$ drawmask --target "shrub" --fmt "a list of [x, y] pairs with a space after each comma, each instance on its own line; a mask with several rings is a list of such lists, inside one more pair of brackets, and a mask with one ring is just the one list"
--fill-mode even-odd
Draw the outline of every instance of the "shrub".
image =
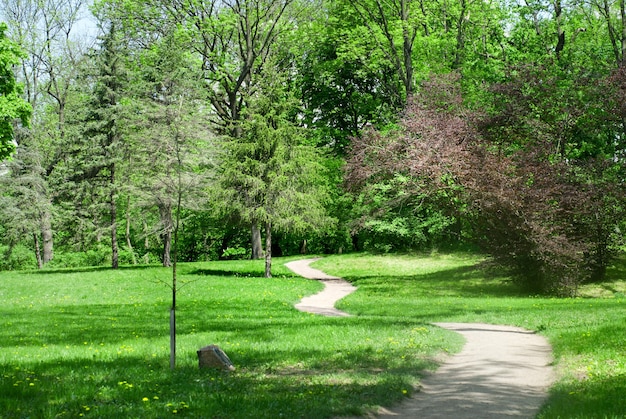
[[37, 262], [34, 251], [26, 246], [19, 244], [11, 248], [7, 246], [0, 246], [0, 252], [3, 256], [0, 260], [0, 270], [15, 270], [32, 269], [37, 267]]

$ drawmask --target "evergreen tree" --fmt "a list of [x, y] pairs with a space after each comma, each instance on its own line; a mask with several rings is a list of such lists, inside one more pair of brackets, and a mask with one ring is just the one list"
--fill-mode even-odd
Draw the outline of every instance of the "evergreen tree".
[[127, 84], [127, 73], [123, 56], [124, 50], [119, 38], [115, 22], [106, 22], [107, 27], [98, 49], [94, 51], [90, 67], [85, 72], [84, 81], [90, 89], [89, 94], [85, 98], [85, 107], [82, 119], [83, 131], [77, 140], [65, 166], [68, 171], [66, 179], [65, 199], [73, 201], [75, 210], [93, 218], [97, 241], [101, 239], [99, 229], [104, 228], [109, 230], [111, 250], [111, 265], [115, 270], [119, 264], [119, 254], [117, 232], [117, 199], [119, 191], [119, 177], [118, 173], [126, 151], [126, 147], [123, 127], [125, 122], [123, 98]]
[[265, 239], [266, 277], [271, 277], [272, 230], [288, 231], [305, 228], [316, 229], [328, 222], [322, 203], [326, 196], [321, 185], [321, 171], [320, 158], [312, 147], [303, 144], [303, 134], [296, 121], [298, 108], [296, 100], [289, 90], [286, 76], [276, 71], [275, 67], [267, 65], [262, 78], [253, 94], [247, 98], [248, 105], [238, 127], [241, 132], [240, 136], [227, 141], [222, 167], [221, 180], [227, 199], [244, 220], [261, 222], [265, 229]]

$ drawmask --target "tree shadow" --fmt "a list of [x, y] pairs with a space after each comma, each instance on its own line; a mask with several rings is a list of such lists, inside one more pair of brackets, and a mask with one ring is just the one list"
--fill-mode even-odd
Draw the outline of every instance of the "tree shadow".
[[[463, 296], [468, 297], [518, 297], [527, 296], [520, 287], [507, 278], [498, 277], [486, 272], [482, 263], [471, 266], [463, 266], [424, 274], [399, 276], [391, 274], [385, 277], [371, 276], [346, 277], [344, 278], [359, 288], [365, 290], [369, 293], [390, 295], [394, 293], [401, 293], [405, 289], [419, 289], [421, 297]], [[411, 285], [407, 286], [408, 281]]]
[[78, 267], [74, 268], [46, 268], [38, 270], [31, 270], [21, 271], [21, 273], [35, 275], [63, 274], [66, 273], [83, 273], [109, 271], [112, 272], [118, 271], [156, 269], [171, 269], [158, 264], [152, 265], [128, 265], [120, 266], [116, 269], [113, 269], [109, 266]]

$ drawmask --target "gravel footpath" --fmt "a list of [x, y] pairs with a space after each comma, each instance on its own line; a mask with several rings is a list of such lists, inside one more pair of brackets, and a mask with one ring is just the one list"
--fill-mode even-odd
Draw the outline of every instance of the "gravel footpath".
[[319, 259], [306, 259], [287, 263], [285, 266], [299, 275], [309, 279], [320, 280], [326, 286], [321, 292], [304, 298], [294, 307], [300, 311], [329, 316], [350, 316], [349, 314], [335, 308], [334, 306], [337, 301], [356, 290], [356, 288], [348, 282], [340, 278], [328, 275], [321, 271], [310, 267], [309, 264]]
[[[376, 416], [400, 419], [417, 418], [491, 419], [508, 418], [534, 418], [547, 396], [547, 390], [554, 380], [551, 347], [545, 338], [530, 331], [516, 327], [471, 323], [435, 323], [435, 325], [462, 334], [466, 342], [461, 352], [449, 358], [437, 371], [421, 380], [421, 390], [411, 398], [393, 408], [381, 409]], [[287, 267], [301, 276], [322, 281], [326, 286], [320, 293], [302, 299], [295, 307], [302, 311], [331, 316], [347, 316], [350, 315], [334, 308], [335, 302], [357, 289], [345, 280], [330, 276], [309, 266], [316, 258], [287, 263]]]

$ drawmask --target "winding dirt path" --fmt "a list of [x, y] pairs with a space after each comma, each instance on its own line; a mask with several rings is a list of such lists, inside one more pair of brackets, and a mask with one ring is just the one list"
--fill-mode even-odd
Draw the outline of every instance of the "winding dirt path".
[[[399, 406], [389, 409], [381, 409], [376, 416], [399, 419], [420, 418], [473, 419], [534, 418], [547, 396], [547, 391], [555, 378], [553, 369], [550, 365], [552, 361], [552, 349], [545, 338], [530, 331], [516, 327], [471, 323], [435, 323], [436, 325], [459, 333], [467, 340], [461, 352], [449, 358], [435, 373], [422, 379], [420, 391]], [[303, 277], [322, 280], [326, 286], [320, 293], [304, 298], [296, 306], [298, 310], [329, 316], [345, 316], [350, 315], [334, 308], [335, 302], [357, 289], [345, 280], [330, 276], [308, 265], [317, 259], [306, 259], [285, 264], [290, 269]]]
[[409, 418], [465, 418], [469, 419], [534, 418], [547, 397], [547, 390], [554, 380], [554, 373], [550, 364], [552, 359], [550, 346], [545, 338], [530, 331], [515, 327], [472, 323], [434, 323], [436, 325], [459, 333], [467, 340], [461, 352], [451, 357], [433, 374], [421, 380], [421, 391], [398, 407], [381, 412], [380, 417]]
[[300, 311], [329, 316], [350, 316], [349, 314], [335, 308], [334, 306], [337, 301], [355, 291], [356, 287], [343, 279], [331, 276], [319, 270], [313, 268], [308, 265], [319, 259], [306, 259], [287, 263], [285, 266], [297, 274], [306, 278], [311, 279], [318, 280], [324, 283], [325, 288], [318, 293], [304, 298], [294, 307]]

